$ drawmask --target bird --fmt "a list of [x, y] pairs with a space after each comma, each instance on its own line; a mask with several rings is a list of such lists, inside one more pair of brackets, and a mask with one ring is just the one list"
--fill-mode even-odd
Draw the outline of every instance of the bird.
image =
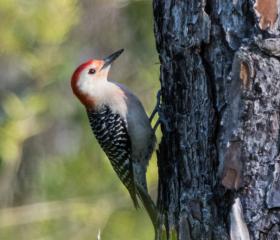
[[78, 66], [71, 77], [71, 86], [74, 94], [86, 109], [87, 114], [91, 128], [98, 142], [110, 161], [113, 168], [121, 181], [127, 189], [134, 204], [135, 208], [139, 207], [139, 200], [141, 201], [148, 213], [155, 227], [157, 220], [157, 210], [155, 205], [148, 192], [146, 177], [147, 167], [156, 143], [155, 133], [152, 128], [149, 119], [139, 98], [124, 85], [108, 79], [109, 70], [113, 62], [123, 53], [124, 49], [120, 49], [107, 57], [103, 59], [90, 59]]

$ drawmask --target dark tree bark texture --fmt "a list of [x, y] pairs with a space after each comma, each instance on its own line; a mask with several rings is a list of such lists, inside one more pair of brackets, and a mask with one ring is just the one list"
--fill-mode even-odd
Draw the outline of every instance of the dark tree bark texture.
[[280, 239], [280, 137], [279, 133], [280, 107], [280, 31], [278, 15], [280, 6], [277, 0], [190, 0], [186, 1], [174, 0], [153, 0], [155, 26], [155, 37], [160, 60], [161, 102], [160, 114], [163, 135], [158, 152], [159, 182], [158, 205], [161, 215], [161, 224], [167, 231], [169, 240], [174, 234], [176, 239], [184, 240], [223, 239], [262, 239]]

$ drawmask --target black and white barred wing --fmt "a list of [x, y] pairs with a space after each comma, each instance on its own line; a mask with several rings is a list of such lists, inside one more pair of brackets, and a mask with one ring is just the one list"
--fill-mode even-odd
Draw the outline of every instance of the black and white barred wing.
[[113, 113], [107, 106], [97, 111], [89, 110], [87, 112], [91, 127], [96, 138], [109, 159], [115, 171], [121, 180], [128, 190], [134, 203], [135, 207], [138, 207], [138, 204], [136, 196], [136, 192], [133, 173], [133, 168], [131, 156], [131, 144], [129, 136], [127, 130], [126, 122], [121, 118], [119, 114]]

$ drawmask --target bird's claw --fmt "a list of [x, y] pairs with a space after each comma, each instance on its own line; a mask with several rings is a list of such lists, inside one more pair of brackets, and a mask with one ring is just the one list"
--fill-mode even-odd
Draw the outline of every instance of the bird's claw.
[[160, 89], [157, 94], [157, 102], [155, 107], [149, 119], [151, 123], [157, 112], [159, 117], [159, 118], [156, 122], [153, 128], [153, 130], [155, 133], [160, 123], [162, 123], [163, 124], [166, 131], [170, 132], [171, 130], [168, 120], [167, 121], [164, 115], [162, 110], [161, 97], [162, 92], [161, 89]]
[[156, 105], [149, 119], [150, 121], [151, 123], [153, 119], [156, 114], [159, 110], [161, 106], [161, 90], [159, 90], [157, 94], [157, 100]]

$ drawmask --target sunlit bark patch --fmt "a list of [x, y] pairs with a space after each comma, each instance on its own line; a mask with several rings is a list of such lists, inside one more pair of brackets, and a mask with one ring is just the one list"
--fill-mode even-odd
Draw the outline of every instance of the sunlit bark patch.
[[242, 162], [241, 159], [241, 147], [240, 142], [230, 142], [229, 145], [225, 154], [224, 171], [223, 169], [222, 185], [228, 189], [234, 189], [238, 190], [241, 185]]
[[254, 6], [255, 12], [256, 14], [259, 18], [259, 25], [260, 29], [264, 30], [273, 26], [277, 19], [278, 15], [278, 11], [277, 2], [279, 0], [257, 0]]
[[244, 88], [248, 88], [249, 86], [249, 68], [247, 64], [243, 62], [241, 62], [240, 69], [240, 78], [242, 82], [242, 84]]

